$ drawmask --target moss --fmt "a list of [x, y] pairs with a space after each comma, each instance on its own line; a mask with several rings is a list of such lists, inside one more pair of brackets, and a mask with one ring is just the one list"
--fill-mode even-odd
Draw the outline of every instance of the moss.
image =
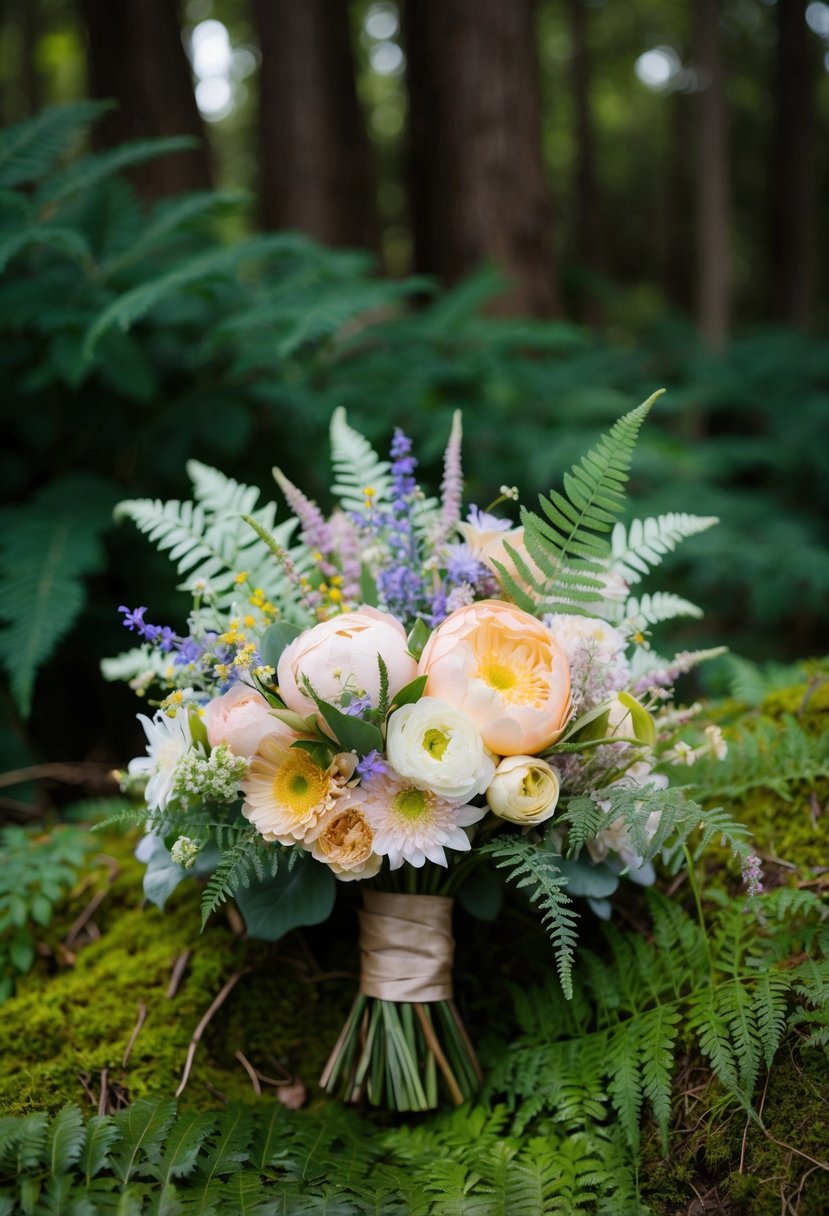
[[[251, 1083], [234, 1053], [239, 1050], [269, 1076], [281, 1065], [313, 1085], [343, 1019], [349, 996], [346, 984], [315, 983], [306, 960], [289, 941], [273, 945], [237, 938], [226, 919], [216, 918], [200, 936], [197, 885], [184, 883], [163, 912], [143, 905], [139, 867], [121, 842], [108, 842], [118, 855], [120, 870], [94, 918], [102, 936], [78, 952], [73, 965], [51, 974], [45, 962], [20, 983], [17, 995], [3, 1006], [0, 1022], [0, 1111], [21, 1114], [37, 1109], [57, 1110], [66, 1100], [88, 1101], [81, 1078], [96, 1095], [105, 1069], [109, 1083], [130, 1098], [173, 1094], [180, 1080], [190, 1039], [199, 1021], [226, 980], [236, 971], [246, 971], [210, 1024], [198, 1049], [183, 1104], [216, 1104], [216, 1090], [228, 1097], [252, 1097]], [[61, 936], [93, 891], [88, 888], [69, 905], [49, 935], [56, 957]], [[165, 997], [174, 962], [185, 950], [193, 951], [185, 975], [173, 1000]], [[147, 1014], [125, 1067], [122, 1059], [143, 1003]]]

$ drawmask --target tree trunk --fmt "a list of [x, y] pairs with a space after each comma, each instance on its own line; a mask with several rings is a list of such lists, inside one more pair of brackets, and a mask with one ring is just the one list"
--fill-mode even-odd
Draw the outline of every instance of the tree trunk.
[[411, 0], [404, 8], [410, 105], [411, 187], [416, 267], [421, 271], [435, 273], [451, 284], [486, 260], [496, 263], [511, 283], [509, 291], [497, 304], [500, 312], [548, 315], [556, 309], [553, 273], [551, 200], [543, 171], [534, 0]]
[[327, 244], [366, 247], [375, 245], [374, 213], [368, 141], [355, 87], [347, 0], [253, 0], [262, 58], [260, 73], [260, 127], [262, 207], [265, 226], [271, 229], [298, 229]]
[[575, 210], [575, 252], [582, 278], [578, 295], [578, 303], [583, 317], [590, 326], [597, 329], [602, 327], [604, 311], [595, 280], [605, 277], [607, 272], [602, 227], [595, 153], [595, 135], [590, 103], [591, 76], [587, 40], [587, 13], [584, 0], [567, 0], [571, 42], [571, 77], [573, 94], [576, 159], [574, 188]]
[[196, 104], [189, 61], [183, 47], [175, 0], [81, 0], [89, 48], [89, 93], [96, 98], [115, 98], [119, 106], [96, 125], [94, 137], [99, 146], [109, 147], [134, 139], [185, 134], [196, 138], [200, 144], [191, 151], [160, 157], [134, 169], [132, 175], [142, 195], [154, 197], [210, 187], [210, 170], [202, 123]]
[[709, 345], [716, 349], [724, 347], [728, 334], [730, 277], [729, 273], [727, 123], [719, 24], [720, 0], [696, 0], [697, 32], [697, 58], [700, 72], [698, 166], [697, 324], [700, 334]]
[[803, 0], [777, 0], [777, 25], [776, 124], [772, 186], [773, 315], [789, 324], [807, 326], [811, 319], [813, 296], [813, 270], [816, 254], [814, 178], [812, 168], [815, 68], [818, 61], [817, 46], [811, 55], [810, 34], [805, 21]]
[[695, 181], [695, 167], [688, 153], [694, 142], [694, 97], [682, 91], [677, 91], [665, 100], [670, 109], [665, 194], [666, 201], [665, 212], [666, 245], [664, 262], [666, 279], [665, 286], [666, 295], [675, 308], [688, 315], [694, 311], [694, 220], [689, 201], [693, 197]]

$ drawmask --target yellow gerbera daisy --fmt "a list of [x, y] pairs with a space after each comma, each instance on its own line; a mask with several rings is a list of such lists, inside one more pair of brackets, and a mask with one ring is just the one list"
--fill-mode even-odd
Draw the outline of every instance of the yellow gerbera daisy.
[[301, 748], [287, 747], [282, 739], [276, 736], [267, 736], [260, 743], [258, 753], [251, 758], [248, 774], [242, 785], [245, 801], [242, 809], [245, 816], [267, 840], [289, 845], [303, 843], [322, 815], [331, 808], [344, 787], [344, 775], [336, 763], [327, 769], [321, 768], [310, 754]]

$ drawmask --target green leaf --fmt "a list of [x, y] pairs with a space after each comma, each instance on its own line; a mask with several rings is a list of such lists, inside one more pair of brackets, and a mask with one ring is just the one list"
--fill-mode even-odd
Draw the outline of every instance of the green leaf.
[[313, 697], [319, 711], [334, 738], [344, 750], [363, 756], [373, 750], [382, 751], [384, 746], [383, 736], [377, 726], [358, 717], [345, 714], [335, 707], [321, 699], [309, 687], [309, 693]]
[[456, 900], [470, 915], [487, 922], [495, 921], [503, 903], [503, 884], [498, 874], [487, 866], [477, 866], [466, 877], [456, 891]]
[[408, 636], [408, 648], [413, 657], [419, 660], [426, 645], [431, 635], [431, 631], [422, 618], [418, 618]]
[[292, 743], [291, 747], [306, 751], [312, 758], [319, 768], [324, 771], [328, 769], [334, 757], [335, 753], [333, 746], [325, 741], [299, 739]]
[[249, 936], [260, 940], [275, 941], [294, 928], [322, 923], [327, 919], [333, 908], [337, 883], [330, 869], [307, 855], [301, 855], [291, 870], [284, 866], [275, 877], [263, 882], [251, 883], [251, 887], [237, 891], [235, 898], [246, 924]]
[[109, 101], [81, 101], [74, 104], [50, 107], [37, 115], [5, 130], [0, 136], [0, 187], [9, 188], [38, 179], [50, 169], [56, 161], [88, 126], [114, 105]]
[[86, 1141], [86, 1134], [82, 1113], [76, 1104], [70, 1102], [60, 1111], [51, 1124], [47, 1140], [47, 1150], [50, 1172], [53, 1177], [67, 1172], [71, 1166], [79, 1161]]
[[428, 675], [422, 675], [417, 677], [402, 688], [392, 697], [391, 704], [391, 709], [398, 708], [406, 704], [415, 703], [421, 699], [424, 694], [425, 689], [428, 679]]
[[130, 1106], [114, 1115], [111, 1120], [121, 1135], [121, 1140], [111, 1157], [111, 1168], [120, 1181], [126, 1184], [145, 1161], [153, 1163], [158, 1160], [165, 1138], [176, 1116], [176, 1103], [172, 1098], [155, 1101], [140, 1099]]
[[152, 846], [143, 879], [143, 889], [145, 897], [162, 911], [167, 899], [183, 880], [188, 877], [188, 870], [173, 861], [170, 852], [161, 837], [153, 837]]
[[556, 855], [555, 859], [562, 876], [566, 879], [568, 893], [575, 896], [602, 899], [606, 898], [615, 892], [619, 885], [619, 876], [603, 864], [594, 864], [580, 859], [576, 860]]
[[35, 952], [35, 944], [31, 934], [27, 929], [20, 929], [9, 946], [9, 954], [12, 964], [20, 974], [26, 974], [30, 969], [34, 960]]
[[271, 666], [276, 670], [283, 651], [304, 631], [300, 627], [284, 620], [280, 620], [269, 626], [262, 636], [259, 649], [263, 664]]

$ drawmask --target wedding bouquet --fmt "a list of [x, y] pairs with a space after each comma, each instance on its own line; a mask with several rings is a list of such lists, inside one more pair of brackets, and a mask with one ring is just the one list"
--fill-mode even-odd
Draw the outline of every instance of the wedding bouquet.
[[509, 517], [518, 493], [505, 485], [489, 507], [462, 509], [461, 422], [454, 416], [439, 500], [418, 487], [410, 441], [398, 428], [386, 463], [337, 411], [330, 423], [336, 506], [328, 517], [276, 468], [273, 472], [292, 516], [277, 525], [274, 505], [257, 508], [258, 492], [193, 461], [194, 502], [127, 501], [118, 508], [174, 560], [194, 603], [185, 631], [148, 623], [145, 607], [118, 609], [142, 644], [104, 667], [108, 678], [125, 678], [155, 712], [141, 716], [148, 754], [130, 761], [123, 785], [143, 798], [145, 891], [159, 905], [189, 870], [210, 875], [202, 897], [204, 918], [233, 895], [252, 934], [273, 940], [297, 925], [317, 924], [331, 914], [337, 881], [362, 883], [360, 990], [321, 1081], [329, 1091], [406, 1111], [431, 1108], [443, 1094], [461, 1103], [479, 1084], [480, 1070], [452, 996], [452, 900], [490, 918], [497, 914], [502, 872], [533, 900], [550, 935], [561, 985], [569, 993], [577, 938], [576, 897], [603, 918], [622, 879], [650, 884], [656, 855], [675, 868], [716, 834], [741, 847], [737, 825], [688, 801], [668, 774], [706, 751], [722, 754], [723, 740], [715, 726], [694, 731], [693, 712], [671, 706], [673, 681], [716, 650], [660, 658], [649, 642], [651, 627], [678, 615], [700, 615], [697, 607], [673, 594], [632, 595], [630, 589], [678, 543], [717, 522], [711, 517], [671, 513], [624, 526], [619, 520], [633, 448], [653, 398], [624, 416], [540, 504], [540, 514], [521, 507], [518, 527]]

